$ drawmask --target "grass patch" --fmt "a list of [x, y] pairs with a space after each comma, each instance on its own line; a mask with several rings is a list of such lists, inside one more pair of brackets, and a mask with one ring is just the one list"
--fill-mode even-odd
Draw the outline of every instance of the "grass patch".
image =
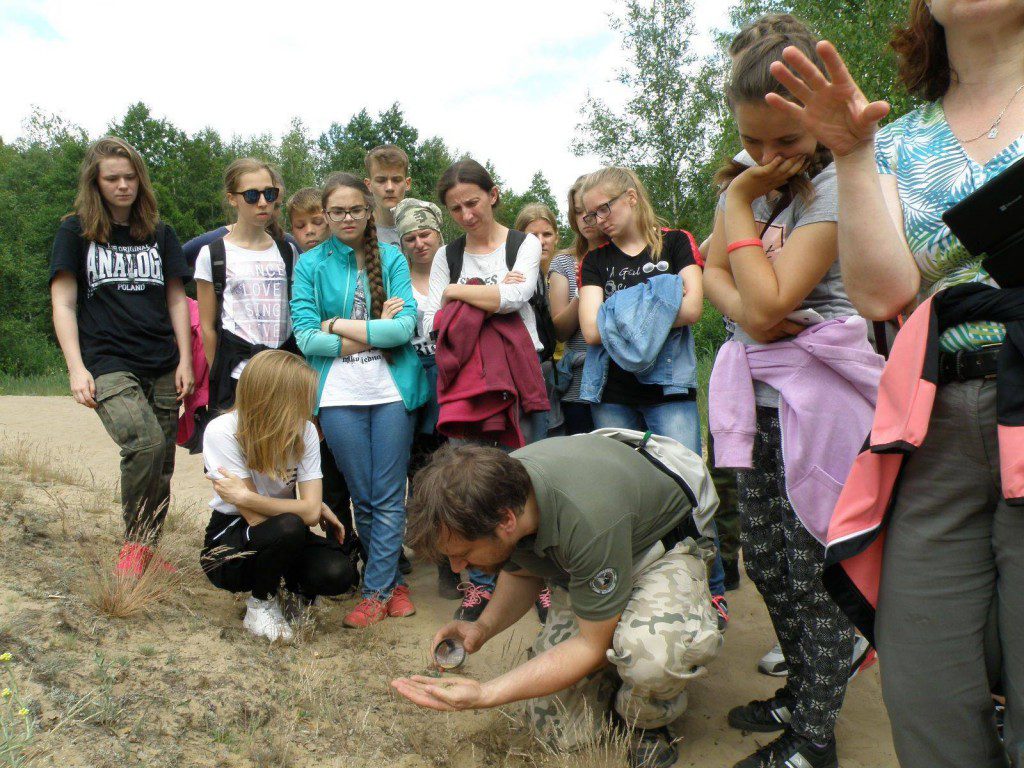
[[65, 371], [56, 371], [46, 374], [23, 376], [15, 376], [8, 374], [0, 374], [0, 395], [7, 396], [66, 396], [70, 395], [68, 376]]
[[72, 486], [82, 484], [84, 478], [77, 465], [69, 461], [55, 450], [43, 445], [34, 444], [22, 437], [0, 442], [0, 464], [20, 469], [28, 482], [37, 485], [58, 484]]
[[182, 585], [192, 577], [191, 557], [186, 552], [171, 552], [168, 547], [158, 544], [153, 550], [152, 556], [139, 576], [116, 571], [117, 555], [103, 546], [83, 545], [80, 550], [84, 568], [79, 584], [85, 601], [98, 612], [114, 618], [126, 618], [150, 613], [155, 606], [181, 591]]

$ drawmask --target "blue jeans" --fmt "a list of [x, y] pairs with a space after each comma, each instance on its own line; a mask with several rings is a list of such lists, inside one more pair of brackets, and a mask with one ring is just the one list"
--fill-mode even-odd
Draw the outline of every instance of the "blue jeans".
[[395, 586], [404, 583], [398, 568], [398, 561], [404, 535], [406, 514], [405, 495], [408, 467], [415, 416], [400, 401], [380, 405], [327, 407], [320, 410], [320, 424], [338, 467], [346, 479], [353, 502], [356, 528], [367, 555], [361, 593], [364, 598], [389, 599]]
[[[521, 414], [520, 428], [526, 445], [546, 437], [548, 429], [548, 412], [544, 411], [530, 414]], [[470, 583], [493, 591], [496, 581], [496, 575], [486, 573], [470, 567], [467, 572]], [[450, 442], [456, 445], [470, 444], [474, 441], [455, 439]], [[509, 453], [512, 449], [501, 446], [497, 446]]]
[[[643, 431], [648, 429], [654, 433], [674, 439], [697, 454], [701, 455], [701, 436], [699, 410], [695, 400], [671, 401], [651, 406], [632, 406], [609, 403], [592, 404], [591, 411], [596, 428], [621, 428]], [[725, 595], [725, 576], [716, 527], [714, 533], [716, 553], [709, 575], [709, 588], [713, 596]]]

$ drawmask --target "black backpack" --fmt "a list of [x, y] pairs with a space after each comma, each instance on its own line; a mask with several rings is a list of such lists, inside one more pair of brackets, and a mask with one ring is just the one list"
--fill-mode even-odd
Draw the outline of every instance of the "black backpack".
[[[540, 354], [542, 362], [552, 358], [558, 342], [550, 311], [547, 284], [544, 275], [539, 274], [536, 289], [529, 302], [534, 314], [538, 336], [543, 348]], [[453, 284], [457, 282], [462, 271], [467, 237], [463, 235], [445, 246], [445, 253], [449, 271], [449, 282]], [[527, 237], [525, 233], [509, 228], [505, 246], [506, 263], [509, 270], [513, 269], [518, 252]]]

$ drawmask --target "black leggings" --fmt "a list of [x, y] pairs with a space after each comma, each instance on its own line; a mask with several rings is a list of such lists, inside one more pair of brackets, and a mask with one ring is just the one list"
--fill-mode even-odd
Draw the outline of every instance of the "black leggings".
[[251, 591], [254, 598], [266, 599], [276, 594], [282, 577], [289, 590], [309, 598], [319, 595], [334, 596], [348, 591], [358, 579], [355, 569], [337, 541], [314, 534], [296, 514], [286, 514], [274, 516], [255, 526], [249, 526], [240, 517], [213, 512], [207, 529], [200, 561], [209, 579], [216, 587], [233, 592]]

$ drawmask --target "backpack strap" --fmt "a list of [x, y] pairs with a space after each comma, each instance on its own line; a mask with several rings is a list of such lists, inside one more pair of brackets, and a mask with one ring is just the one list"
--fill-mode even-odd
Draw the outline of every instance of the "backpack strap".
[[226, 278], [226, 250], [223, 236], [212, 241], [208, 246], [210, 252], [211, 262], [212, 283], [219, 305], [222, 299], [225, 288]]
[[462, 235], [445, 246], [445, 255], [449, 270], [449, 284], [455, 284], [461, 275], [466, 245], [466, 236]]
[[287, 287], [287, 295], [291, 300], [291, 294], [293, 275], [296, 257], [291, 245], [286, 239], [274, 237], [274, 241], [285, 266]]
[[506, 263], [509, 270], [513, 269], [519, 249], [525, 241], [527, 235], [523, 232], [509, 228], [506, 240]]

